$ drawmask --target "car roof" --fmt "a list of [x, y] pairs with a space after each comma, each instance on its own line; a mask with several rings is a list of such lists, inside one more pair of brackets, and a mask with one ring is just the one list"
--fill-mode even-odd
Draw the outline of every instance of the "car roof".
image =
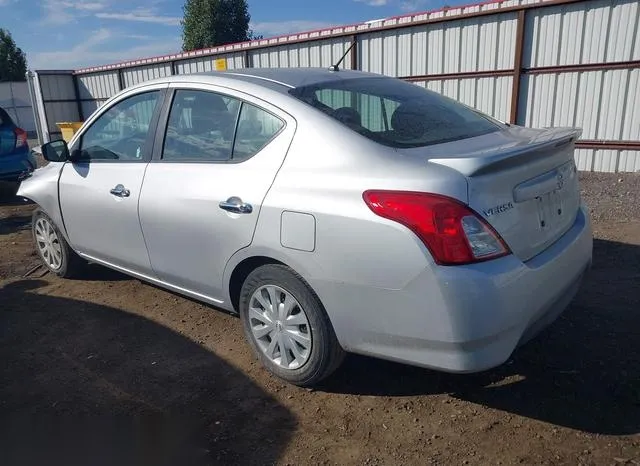
[[299, 87], [316, 85], [327, 82], [367, 77], [382, 77], [381, 75], [365, 72], [348, 70], [332, 71], [326, 68], [242, 68], [233, 70], [205, 72], [170, 76], [141, 83], [137, 87], [154, 82], [168, 82], [172, 83], [189, 82], [215, 83], [221, 78], [250, 83], [282, 92], [286, 92], [290, 89]]
[[[325, 82], [367, 77], [379, 77], [380, 75], [359, 71], [346, 70], [332, 71], [327, 68], [249, 68], [222, 72], [227, 75], [237, 77], [244, 76], [264, 80], [274, 81], [292, 88], [317, 84]], [[215, 75], [216, 72], [212, 72], [208, 75]]]

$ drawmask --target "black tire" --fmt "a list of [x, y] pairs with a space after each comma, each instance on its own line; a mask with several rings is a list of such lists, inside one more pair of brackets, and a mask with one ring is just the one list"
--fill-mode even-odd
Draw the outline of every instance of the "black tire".
[[[318, 297], [302, 277], [286, 266], [277, 264], [268, 264], [255, 269], [246, 279], [242, 287], [239, 304], [241, 318], [245, 335], [257, 357], [271, 373], [288, 382], [300, 386], [311, 386], [316, 384], [327, 377], [337, 369], [344, 359], [345, 353], [338, 341], [330, 321]], [[295, 369], [284, 368], [272, 361], [260, 348], [253, 334], [249, 317], [249, 307], [251, 298], [256, 291], [265, 285], [274, 285], [284, 290], [295, 298], [303, 309], [309, 323], [311, 336], [311, 349], [308, 358], [304, 364]]]
[[[35, 248], [44, 266], [52, 273], [64, 278], [68, 278], [78, 276], [83, 271], [86, 261], [79, 256], [73, 251], [56, 225], [46, 213], [41, 208], [36, 208], [32, 215], [32, 232]], [[36, 237], [36, 224], [40, 219], [44, 220], [50, 224], [57, 237], [57, 242], [60, 248], [61, 256], [60, 266], [56, 268], [52, 266], [44, 256], [41, 248]]]

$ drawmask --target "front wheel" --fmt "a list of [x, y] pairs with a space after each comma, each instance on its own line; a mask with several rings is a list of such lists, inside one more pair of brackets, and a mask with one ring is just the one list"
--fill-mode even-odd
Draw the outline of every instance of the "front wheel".
[[344, 352], [338, 342], [331, 324], [317, 296], [300, 276], [284, 265], [269, 264], [258, 268], [249, 275], [243, 284], [240, 300], [240, 314], [246, 336], [257, 356], [266, 368], [275, 375], [295, 385], [304, 386], [314, 385], [331, 374], [340, 364], [344, 357]]
[[51, 218], [38, 208], [33, 212], [32, 221], [32, 226], [33, 236], [37, 252], [40, 258], [49, 271], [61, 277], [67, 278], [78, 274], [82, 268], [84, 262], [71, 248]]

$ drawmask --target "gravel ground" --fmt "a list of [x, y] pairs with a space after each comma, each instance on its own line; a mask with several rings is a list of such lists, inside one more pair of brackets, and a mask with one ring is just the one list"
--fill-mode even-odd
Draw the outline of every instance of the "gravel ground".
[[635, 174], [586, 173], [581, 175], [581, 193], [591, 211], [592, 219], [596, 228], [605, 227], [609, 224], [614, 224], [627, 221], [636, 222], [640, 220], [640, 173]]
[[0, 465], [244, 464], [495, 464], [640, 465], [640, 175], [581, 174], [583, 196], [591, 207], [595, 233], [594, 266], [574, 303], [552, 327], [515, 353], [507, 364], [483, 374], [456, 376], [350, 355], [336, 375], [314, 391], [289, 386], [268, 375], [257, 363], [244, 342], [239, 321], [233, 316], [93, 265], [82, 280], [63, 280], [37, 271], [26, 279], [22, 276], [37, 264], [29, 231], [31, 207], [0, 193]]

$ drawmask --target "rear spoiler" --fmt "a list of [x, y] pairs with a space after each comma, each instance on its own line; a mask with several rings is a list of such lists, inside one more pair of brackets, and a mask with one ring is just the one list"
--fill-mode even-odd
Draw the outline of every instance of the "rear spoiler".
[[554, 128], [543, 132], [525, 144], [519, 145], [505, 149], [504, 148], [496, 149], [494, 153], [486, 152], [477, 155], [445, 158], [431, 158], [429, 162], [447, 166], [456, 170], [462, 174], [469, 177], [478, 176], [504, 170], [526, 164], [532, 160], [551, 155], [562, 147], [574, 143], [582, 133], [582, 129], [572, 128]]

